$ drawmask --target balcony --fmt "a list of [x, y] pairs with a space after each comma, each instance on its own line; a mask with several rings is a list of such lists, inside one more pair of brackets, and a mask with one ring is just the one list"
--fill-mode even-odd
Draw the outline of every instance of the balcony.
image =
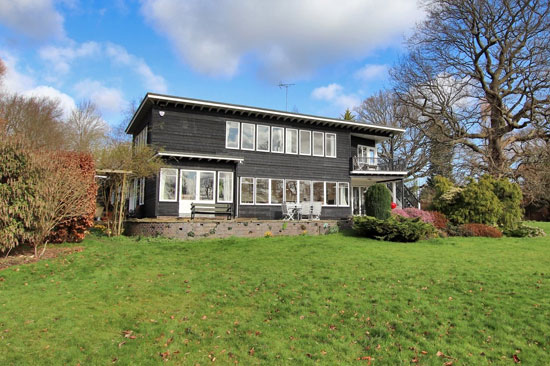
[[393, 160], [386, 158], [377, 158], [362, 156], [353, 156], [351, 159], [351, 171], [358, 172], [363, 172], [367, 173], [370, 172], [374, 173], [379, 172], [406, 172], [406, 165], [404, 159], [393, 159]]

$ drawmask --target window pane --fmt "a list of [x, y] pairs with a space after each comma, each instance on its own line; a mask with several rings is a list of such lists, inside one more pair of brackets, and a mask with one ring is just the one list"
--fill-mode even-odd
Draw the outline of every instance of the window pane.
[[328, 182], [326, 184], [326, 204], [329, 205], [336, 205], [336, 188], [337, 184]]
[[349, 187], [348, 183], [340, 183], [338, 184], [339, 188], [339, 205], [342, 206], [349, 206], [349, 200], [348, 202], [349, 192]]
[[176, 201], [177, 179], [177, 170], [173, 169], [161, 169], [160, 184], [161, 184], [160, 191], [160, 200], [167, 201]]
[[326, 156], [329, 157], [336, 157], [336, 135], [334, 134], [326, 134]]
[[293, 180], [287, 180], [286, 183], [286, 202], [291, 203], [296, 203], [297, 201], [297, 181]]
[[309, 131], [300, 131], [300, 154], [305, 155], [311, 155], [311, 132]]
[[196, 171], [181, 171], [181, 200], [196, 200]]
[[278, 127], [273, 127], [272, 130], [272, 152], [284, 152], [284, 139], [283, 141], [284, 133], [284, 128]]
[[218, 201], [223, 202], [233, 202], [233, 172], [219, 172], [218, 179]]
[[213, 194], [214, 188], [214, 173], [212, 172], [200, 172], [200, 200], [213, 200], [214, 198]]
[[252, 178], [241, 178], [241, 203], [249, 204], [253, 204], [253, 195], [254, 179]]
[[324, 156], [324, 134], [321, 132], [313, 132], [313, 155], [318, 156]]
[[284, 182], [282, 179], [272, 179], [271, 182], [271, 204], [278, 204], [283, 202]]
[[320, 202], [324, 203], [324, 183], [322, 182], [313, 182], [313, 201], [316, 202]]
[[297, 154], [298, 152], [298, 130], [290, 129], [286, 129], [286, 153], [293, 154]]
[[311, 200], [311, 181], [300, 181], [300, 186], [299, 184], [300, 192], [300, 202], [310, 202]]
[[249, 124], [243, 123], [241, 127], [242, 129], [242, 143], [241, 148], [247, 150], [254, 150], [255, 148], [255, 125], [253, 124]]
[[256, 204], [265, 204], [269, 203], [269, 179], [265, 178], [257, 178], [256, 181]]
[[239, 124], [240, 123], [236, 122], [227, 121], [226, 124], [226, 148], [233, 148], [238, 149], [239, 147]]
[[375, 150], [374, 149], [370, 149], [369, 152], [369, 156], [370, 160], [369, 164], [374, 165], [376, 165], [375, 152]]
[[258, 125], [257, 128], [257, 150], [260, 151], [270, 151], [270, 126]]

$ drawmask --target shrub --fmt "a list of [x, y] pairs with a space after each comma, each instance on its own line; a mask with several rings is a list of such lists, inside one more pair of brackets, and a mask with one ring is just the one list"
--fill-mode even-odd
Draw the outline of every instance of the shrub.
[[521, 223], [512, 229], [508, 229], [503, 232], [505, 236], [514, 237], [537, 237], [546, 236], [545, 232], [541, 229], [536, 227], [532, 227]]
[[505, 178], [495, 179], [489, 176], [485, 176], [481, 179], [488, 179], [493, 187], [493, 191], [498, 198], [502, 205], [503, 210], [498, 220], [498, 225], [503, 228], [508, 229], [513, 229], [520, 226], [523, 215], [523, 211], [521, 207], [522, 199], [523, 199], [521, 190], [518, 184], [513, 183], [506, 179]]
[[388, 219], [391, 215], [391, 201], [392, 203], [391, 193], [385, 184], [378, 183], [369, 187], [366, 193], [365, 192], [366, 204], [365, 211], [368, 216], [371, 216], [381, 220]]
[[381, 220], [374, 217], [366, 216], [359, 216], [354, 218], [353, 229], [358, 235], [379, 240], [403, 242], [414, 242], [419, 240], [428, 238], [435, 235], [435, 228], [431, 225], [423, 222], [418, 218], [411, 219], [397, 216], [391, 217], [385, 220]]
[[391, 210], [391, 214], [393, 215], [402, 216], [400, 217], [410, 218], [409, 214], [403, 209], [401, 208], [396, 208]]
[[440, 230], [444, 230], [447, 227], [448, 221], [445, 215], [437, 211], [431, 211], [431, 213], [433, 217], [433, 224], [436, 228]]
[[502, 237], [502, 232], [497, 228], [490, 226], [482, 224], [474, 223], [470, 223], [459, 226], [459, 232], [460, 236], [471, 237], [485, 237], [498, 238]]
[[423, 222], [428, 223], [434, 225], [438, 229], [445, 229], [447, 225], [447, 218], [442, 213], [435, 211], [426, 211], [411, 207], [403, 209], [393, 209], [392, 214], [407, 218], [420, 218]]

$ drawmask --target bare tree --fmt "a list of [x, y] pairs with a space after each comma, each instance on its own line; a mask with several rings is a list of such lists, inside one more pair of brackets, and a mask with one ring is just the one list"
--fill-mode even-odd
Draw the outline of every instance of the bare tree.
[[102, 145], [105, 141], [109, 129], [95, 105], [90, 101], [83, 101], [71, 113], [65, 124], [68, 130], [70, 137], [67, 142], [68, 148], [74, 151], [92, 151]]
[[408, 40], [409, 54], [392, 72], [397, 94], [401, 102], [419, 112], [418, 126], [432, 135], [436, 141], [460, 146], [471, 153], [468, 157], [475, 170], [487, 172], [496, 176], [509, 174], [520, 156], [514, 153], [514, 146], [537, 138], [549, 140], [548, 115], [550, 108], [550, 3], [546, 0], [426, 0], [423, 4], [427, 12], [426, 20], [419, 25], [414, 35]]
[[404, 134], [396, 136], [389, 140], [384, 141], [381, 145], [381, 151], [379, 155], [380, 159], [393, 160], [396, 158], [402, 159], [406, 165], [406, 168], [412, 178], [422, 177], [426, 175], [429, 165], [429, 149], [428, 140], [425, 134], [412, 123], [417, 117], [413, 111], [399, 105], [398, 101], [394, 94], [390, 91], [384, 90], [364, 100], [356, 110], [358, 120], [371, 124], [403, 128], [406, 130]]

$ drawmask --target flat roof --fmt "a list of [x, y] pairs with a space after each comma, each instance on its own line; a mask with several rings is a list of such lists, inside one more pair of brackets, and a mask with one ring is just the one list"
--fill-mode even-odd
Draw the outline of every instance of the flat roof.
[[401, 134], [406, 130], [394, 127], [377, 125], [326, 117], [304, 114], [233, 104], [210, 101], [181, 97], [151, 93], [147, 93], [143, 99], [125, 131], [127, 133], [131, 133], [132, 126], [142, 112], [153, 105], [163, 106], [186, 107], [194, 108], [228, 112], [235, 114], [246, 115], [256, 117], [266, 117], [281, 120], [319, 124], [329, 126], [348, 128], [355, 132], [376, 133], [387, 135]]
[[241, 163], [244, 161], [244, 158], [232, 157], [233, 156], [212, 155], [200, 154], [180, 152], [166, 151], [162, 151], [157, 153], [158, 156], [175, 157], [187, 158], [191, 159], [206, 160], [225, 161]]

